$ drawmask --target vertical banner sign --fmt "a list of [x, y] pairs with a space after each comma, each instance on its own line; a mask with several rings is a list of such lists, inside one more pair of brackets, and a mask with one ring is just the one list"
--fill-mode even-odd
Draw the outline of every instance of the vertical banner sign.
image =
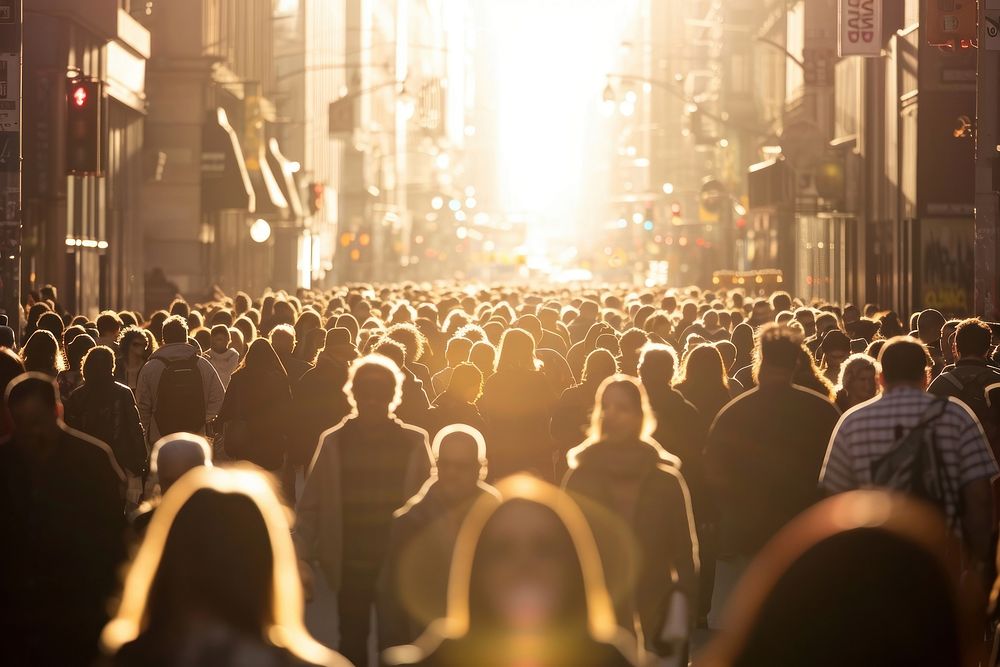
[[881, 57], [882, 23], [883, 0], [839, 0], [839, 53], [841, 57], [853, 56], [874, 57]]
[[15, 336], [20, 337], [21, 307], [21, 105], [22, 0], [0, 0], [0, 312], [8, 316], [10, 326], [15, 330]]

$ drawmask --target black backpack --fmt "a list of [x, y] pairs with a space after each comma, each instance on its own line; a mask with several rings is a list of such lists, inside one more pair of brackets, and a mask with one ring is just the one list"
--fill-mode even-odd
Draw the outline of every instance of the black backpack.
[[981, 424], [990, 444], [995, 447], [1000, 444], [1000, 426], [997, 422], [996, 414], [991, 410], [986, 397], [986, 388], [991, 385], [1000, 382], [1000, 378], [992, 369], [975, 366], [960, 366], [939, 376], [957, 389], [956, 397], [971, 409]]
[[870, 469], [872, 485], [876, 487], [901, 492], [937, 506], [946, 516], [947, 498], [954, 490], [937, 444], [933, 425], [945, 412], [949, 404], [947, 397], [933, 400], [916, 425], [895, 442], [888, 452], [872, 461]]
[[154, 417], [161, 437], [169, 434], [183, 431], [195, 433], [202, 433], [206, 425], [206, 409], [203, 384], [197, 354], [190, 357], [171, 361], [159, 359], [164, 365], [158, 384]]

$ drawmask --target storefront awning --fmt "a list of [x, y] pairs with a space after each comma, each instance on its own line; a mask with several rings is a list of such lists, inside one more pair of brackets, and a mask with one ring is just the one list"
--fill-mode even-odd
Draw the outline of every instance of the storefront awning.
[[258, 205], [256, 213], [259, 217], [273, 221], [286, 220], [289, 216], [289, 206], [276, 177], [269, 163], [266, 146], [261, 142], [256, 155], [247, 155], [247, 161], [248, 169]]
[[256, 208], [256, 199], [237, 134], [230, 124], [225, 110], [220, 107], [209, 113], [202, 131], [201, 178], [202, 210], [206, 212], [215, 212], [228, 209], [240, 209], [253, 213]]
[[296, 174], [299, 170], [299, 165], [287, 159], [281, 152], [277, 139], [272, 138], [267, 141], [267, 161], [281, 191], [288, 205], [290, 216], [297, 221], [301, 220], [304, 216], [302, 204], [296, 179]]

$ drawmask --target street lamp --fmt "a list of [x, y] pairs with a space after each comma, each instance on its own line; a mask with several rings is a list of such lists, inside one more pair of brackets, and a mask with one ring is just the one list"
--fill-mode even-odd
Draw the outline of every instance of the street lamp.
[[268, 222], [263, 219], [258, 219], [250, 226], [250, 235], [252, 240], [257, 243], [265, 243], [270, 238], [271, 232], [271, 228]]

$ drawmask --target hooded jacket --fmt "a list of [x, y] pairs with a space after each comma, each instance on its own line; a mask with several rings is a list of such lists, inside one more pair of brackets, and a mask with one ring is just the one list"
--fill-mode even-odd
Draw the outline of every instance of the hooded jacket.
[[[156, 407], [159, 381], [167, 362], [190, 358], [197, 356], [197, 349], [186, 343], [171, 343], [163, 346], [153, 353], [139, 373], [136, 394], [136, 402], [142, 424], [147, 436], [147, 442], [152, 445], [160, 438], [161, 434], [156, 424], [154, 415]], [[209, 361], [202, 357], [198, 357], [197, 366], [201, 374], [205, 403], [206, 423], [211, 422], [217, 415], [222, 406], [225, 390], [217, 372]]]
[[214, 368], [219, 376], [224, 388], [228, 388], [229, 383], [232, 375], [240, 363], [240, 356], [238, 351], [232, 348], [228, 348], [222, 352], [217, 352], [213, 349], [209, 349], [204, 356]]
[[[587, 442], [571, 451], [568, 458], [570, 468], [563, 485], [580, 503], [595, 534], [622, 627], [631, 628], [630, 620], [637, 613], [649, 648], [652, 640], [659, 636], [666, 620], [671, 594], [677, 589], [685, 595], [691, 612], [697, 607], [699, 559], [698, 544], [687, 486], [679, 469], [679, 460], [653, 443], [638, 440], [630, 443]], [[632, 543], [633, 549], [623, 548], [622, 523], [628, 528], [624, 544]], [[607, 520], [617, 516], [617, 522]]]

